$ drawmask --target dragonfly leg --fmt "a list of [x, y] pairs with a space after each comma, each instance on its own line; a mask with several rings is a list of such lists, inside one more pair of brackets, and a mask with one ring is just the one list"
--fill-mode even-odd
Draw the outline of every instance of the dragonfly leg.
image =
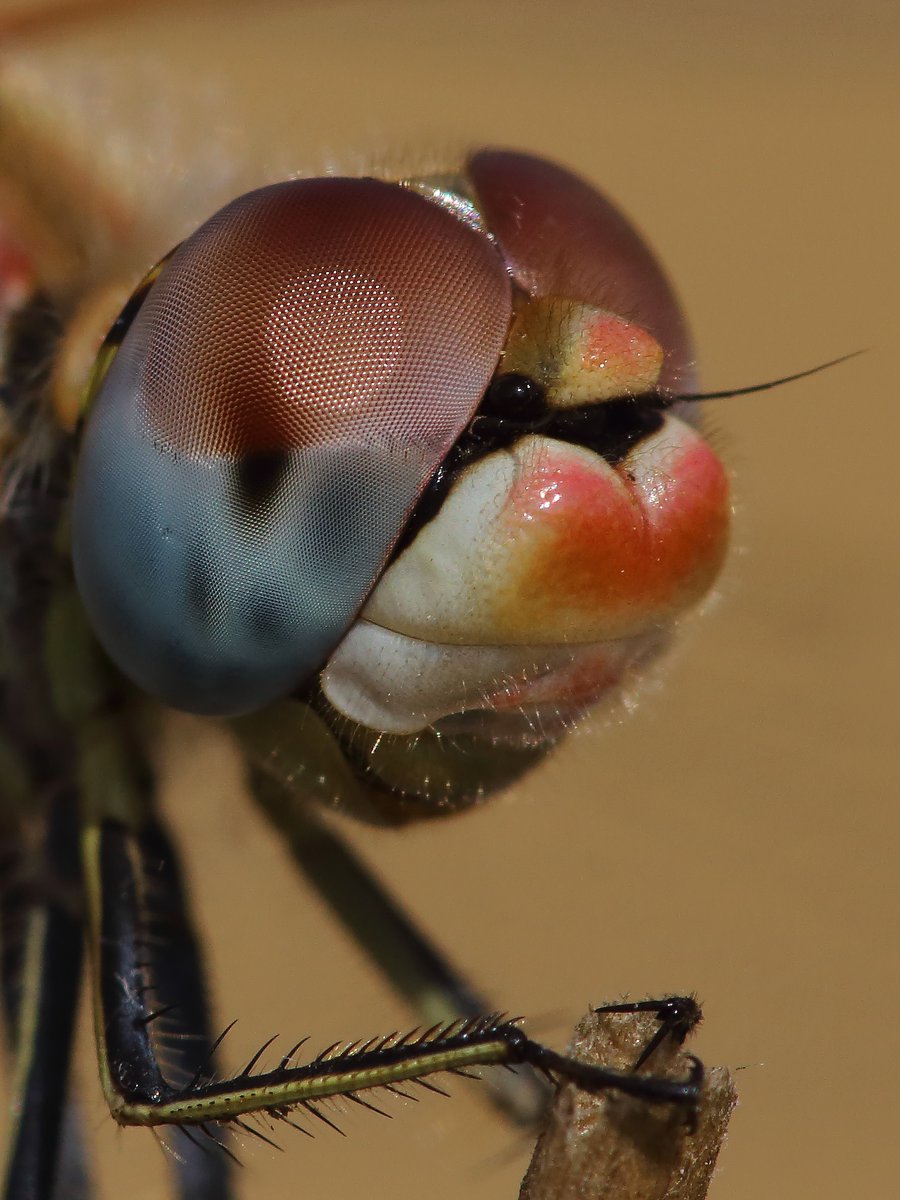
[[[200, 946], [192, 924], [177, 851], [168, 833], [157, 817], [145, 822], [132, 842], [140, 857], [143, 875], [143, 907], [141, 917], [146, 981], [144, 998], [160, 1016], [152, 1023], [165, 1049], [166, 1078], [186, 1083], [202, 1071], [212, 1071], [211, 1036], [208, 996]], [[204, 1136], [196, 1143], [185, 1137], [175, 1142], [177, 1187], [184, 1200], [225, 1200], [230, 1194], [231, 1164], [224, 1148], [222, 1130], [209, 1131], [217, 1146]]]
[[[191, 918], [177, 850], [152, 805], [153, 781], [136, 754], [126, 764], [115, 751], [103, 765], [102, 786], [97, 786], [97, 762], [83, 773], [84, 811], [81, 839], [87, 913], [86, 919], [100, 1077], [114, 1116], [121, 1120], [117, 1107], [127, 1096], [160, 1097], [185, 1086], [200, 1073], [214, 1071], [207, 991], [200, 947]], [[172, 1138], [175, 1187], [182, 1200], [227, 1200], [232, 1195], [230, 1154], [221, 1129], [203, 1129]], [[102, 817], [103, 808], [117, 812], [115, 817]]]
[[317, 1105], [328, 1097], [342, 1096], [370, 1108], [373, 1089], [395, 1090], [406, 1081], [434, 1088], [428, 1077], [439, 1072], [467, 1074], [472, 1067], [530, 1064], [552, 1078], [566, 1078], [591, 1091], [614, 1090], [651, 1101], [695, 1108], [699, 1095], [703, 1072], [698, 1063], [685, 1080], [672, 1080], [596, 1066], [565, 1057], [528, 1038], [516, 1021], [494, 1014], [459, 1019], [401, 1037], [397, 1035], [329, 1047], [309, 1062], [293, 1065], [300, 1041], [271, 1070], [258, 1067], [267, 1042], [237, 1076], [218, 1078], [210, 1066], [200, 1066], [187, 1083], [168, 1079], [157, 1054], [158, 1033], [172, 1016], [167, 1001], [160, 1008], [153, 986], [148, 914], [152, 914], [152, 871], [157, 860], [148, 849], [141, 830], [152, 826], [141, 812], [140, 782], [128, 777], [133, 768], [120, 740], [101, 729], [84, 739], [82, 781], [84, 819], [81, 838], [97, 1044], [101, 1079], [112, 1116], [123, 1125], [176, 1126], [195, 1141], [227, 1124], [268, 1140], [259, 1127], [242, 1119], [249, 1114], [261, 1114], [276, 1122], [304, 1114], [328, 1121]]
[[689, 1034], [702, 1021], [702, 1010], [694, 996], [669, 996], [661, 999], [653, 999], [606, 1004], [594, 1009], [597, 1014], [621, 1014], [654, 1013], [659, 1021], [659, 1027], [634, 1064], [632, 1069], [637, 1072], [649, 1059], [660, 1044], [670, 1037], [680, 1046]]
[[15, 824], [4, 832], [0, 918], [3, 941], [3, 1008], [14, 1056], [10, 1110], [12, 1115], [2, 1193], [4, 1200], [49, 1200], [53, 1195], [86, 1196], [89, 1190], [74, 1121], [66, 1123], [66, 1097], [74, 1022], [81, 982], [82, 950], [76, 809], [73, 794], [62, 794], [50, 805], [43, 836], [37, 849]]
[[[254, 794], [259, 806], [287, 843], [297, 867], [322, 896], [364, 952], [425, 1025], [481, 1016], [492, 1008], [429, 940], [377, 877], [310, 805], [301, 803], [270, 778], [258, 773], [254, 779]], [[520, 1072], [490, 1071], [486, 1079], [493, 1104], [508, 1118], [522, 1127], [534, 1126], [546, 1112], [551, 1092], [539, 1073], [523, 1068]]]

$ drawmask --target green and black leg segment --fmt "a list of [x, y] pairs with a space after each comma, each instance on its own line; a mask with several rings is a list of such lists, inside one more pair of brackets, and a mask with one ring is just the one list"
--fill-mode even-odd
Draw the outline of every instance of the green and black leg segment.
[[[300, 871], [317, 890], [377, 970], [381, 972], [423, 1025], [448, 1024], [460, 1018], [476, 1019], [492, 1009], [467, 980], [426, 937], [383, 884], [311, 805], [304, 804], [276, 781], [258, 772], [253, 777], [253, 793], [262, 811], [284, 839]], [[488, 1072], [486, 1080], [492, 1102], [509, 1120], [523, 1128], [536, 1127], [547, 1110], [552, 1093], [542, 1074], [525, 1068], [513, 1074], [498, 1070]]]
[[51, 803], [41, 839], [15, 822], [5, 830], [0, 898], [3, 950], [3, 1010], [13, 1058], [11, 1116], [2, 1193], [4, 1200], [50, 1200], [54, 1195], [87, 1196], [88, 1186], [77, 1135], [61, 1156], [66, 1112], [67, 1087], [73, 1032], [81, 981], [82, 955], [81, 900], [77, 840], [77, 808], [73, 794], [63, 794]]
[[[490, 1008], [465, 978], [430, 942], [375, 875], [313, 807], [302, 803], [276, 780], [257, 771], [253, 780], [255, 797], [263, 812], [284, 838], [297, 865], [375, 965], [424, 1022], [448, 1024], [457, 1018], [478, 1018]], [[486, 1078], [494, 1105], [516, 1124], [524, 1128], [536, 1126], [545, 1114], [552, 1093], [538, 1070], [526, 1068], [512, 1075], [495, 1069]], [[661, 1043], [670, 1038], [681, 1044], [701, 1019], [699, 1006], [693, 997], [668, 997], [664, 999], [606, 1005], [594, 1011], [627, 1014], [652, 1012], [659, 1018], [659, 1028], [634, 1065], [634, 1071], [640, 1070]]]
[[370, 1107], [376, 1089], [396, 1090], [406, 1082], [434, 1086], [429, 1077], [440, 1072], [466, 1073], [480, 1066], [530, 1064], [553, 1078], [569, 1078], [591, 1091], [612, 1089], [653, 1101], [692, 1107], [697, 1101], [701, 1079], [699, 1067], [681, 1082], [596, 1067], [568, 1059], [529, 1039], [516, 1022], [495, 1014], [455, 1020], [420, 1033], [332, 1046], [310, 1062], [295, 1065], [296, 1047], [273, 1069], [259, 1069], [257, 1055], [235, 1078], [219, 1079], [201, 1067], [185, 1085], [168, 1081], [160, 1065], [152, 1030], [165, 1014], [148, 988], [143, 909], [148, 888], [147, 867], [140, 836], [120, 821], [107, 819], [87, 824], [83, 838], [95, 995], [95, 1017], [102, 1081], [113, 1116], [123, 1125], [176, 1126], [196, 1141], [215, 1136], [216, 1126], [229, 1126], [265, 1137], [262, 1128], [246, 1119], [255, 1114], [296, 1124], [305, 1116], [327, 1120], [319, 1106], [327, 1098], [341, 1096]]

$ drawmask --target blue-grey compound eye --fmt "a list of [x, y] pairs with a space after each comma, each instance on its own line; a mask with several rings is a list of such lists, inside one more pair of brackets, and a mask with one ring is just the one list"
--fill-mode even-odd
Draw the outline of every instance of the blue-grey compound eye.
[[180, 709], [226, 716], [253, 710], [296, 688], [326, 661], [365, 600], [425, 485], [473, 413], [497, 364], [511, 316], [510, 286], [503, 262], [489, 239], [445, 209], [408, 189], [372, 180], [319, 179], [278, 184], [240, 197], [210, 219], [168, 260], [127, 334], [89, 414], [77, 473], [73, 522], [73, 556], [79, 588], [95, 632], [118, 667], [145, 691]]

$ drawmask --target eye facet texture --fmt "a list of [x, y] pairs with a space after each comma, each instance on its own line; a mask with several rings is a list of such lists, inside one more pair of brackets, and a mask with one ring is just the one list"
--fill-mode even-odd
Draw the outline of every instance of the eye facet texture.
[[425, 485], [474, 412], [499, 359], [511, 315], [510, 282], [494, 244], [444, 209], [410, 190], [372, 180], [318, 179], [264, 187], [229, 204], [182, 244], [163, 269], [124, 339], [87, 422], [77, 476], [73, 523], [73, 556], [81, 594], [98, 635], [119, 667], [144, 690], [182, 709], [224, 715], [255, 709], [297, 687], [326, 661], [364, 602]]
[[[656, 392], [692, 386], [692, 348], [673, 290], [648, 246], [621, 213], [599, 192], [560, 166], [516, 152], [484, 149], [467, 160], [465, 175], [478, 209], [518, 287], [509, 338], [478, 429], [495, 429], [496, 445], [480, 456], [456, 456], [457, 467], [436, 511], [389, 565], [321, 677], [324, 694], [339, 712], [362, 725], [407, 735], [433, 727], [449, 733], [461, 718], [477, 714], [483, 735], [510, 737], [512, 714], [519, 716], [523, 737], [553, 738], [663, 647], [676, 620], [710, 588], [727, 547], [730, 507], [725, 470], [685, 413], [661, 411]], [[503, 379], [528, 381], [496, 404]]]
[[691, 381], [693, 353], [687, 328], [672, 287], [653, 253], [626, 217], [608, 199], [582, 179], [554, 163], [512, 151], [489, 149], [474, 154], [466, 167], [481, 211], [518, 283], [531, 296], [558, 296], [609, 311], [648, 330], [667, 352], [659, 382], [661, 388], [686, 390]]

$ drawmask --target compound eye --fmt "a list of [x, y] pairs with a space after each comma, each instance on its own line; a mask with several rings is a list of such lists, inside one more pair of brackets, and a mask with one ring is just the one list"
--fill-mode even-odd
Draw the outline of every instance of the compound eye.
[[533, 297], [564, 297], [612, 313], [648, 331], [665, 350], [665, 359], [658, 381], [660, 389], [690, 390], [693, 355], [689, 334], [673, 290], [657, 259], [629, 221], [605, 196], [574, 174], [550, 162], [515, 152], [487, 149], [472, 155], [466, 167], [480, 208], [519, 285]]
[[478, 230], [414, 191], [372, 180], [320, 179], [277, 184], [243, 196], [215, 215], [174, 253], [151, 288], [100, 388], [85, 429], [74, 500], [73, 553], [79, 589], [95, 630], [118, 667], [144, 690], [181, 709], [221, 715], [250, 711], [297, 687], [326, 661], [363, 604], [427, 482], [471, 417], [496, 367], [511, 316], [510, 282], [496, 247]]

